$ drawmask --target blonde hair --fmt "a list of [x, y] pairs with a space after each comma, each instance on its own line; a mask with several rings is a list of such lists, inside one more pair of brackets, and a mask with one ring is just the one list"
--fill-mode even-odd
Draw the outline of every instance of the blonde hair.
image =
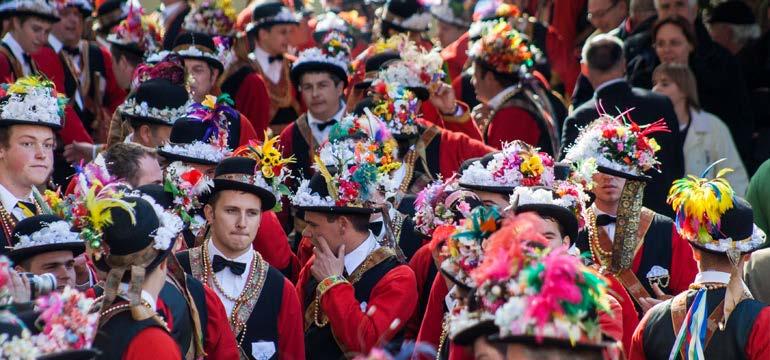
[[685, 96], [688, 106], [700, 111], [700, 107], [697, 90], [697, 83], [694, 75], [687, 64], [672, 64], [661, 64], [656, 67], [653, 73], [653, 82], [661, 76], [664, 76], [676, 85]]

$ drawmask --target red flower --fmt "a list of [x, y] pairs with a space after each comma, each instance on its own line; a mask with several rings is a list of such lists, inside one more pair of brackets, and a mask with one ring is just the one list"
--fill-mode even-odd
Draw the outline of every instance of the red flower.
[[180, 175], [180, 178], [185, 181], [192, 185], [193, 187], [196, 186], [203, 177], [203, 173], [198, 170], [194, 168], [191, 169], [185, 172]]
[[381, 81], [377, 83], [374, 88], [375, 93], [382, 94], [386, 94], [387, 92], [387, 87], [385, 83]]
[[430, 75], [424, 72], [421, 72], [419, 78], [420, 76], [420, 79], [423, 84], [427, 84], [430, 83], [431, 79]]
[[613, 128], [609, 129], [604, 129], [602, 133], [603, 137], [609, 139], [613, 138], [616, 134], [617, 133], [615, 129]]

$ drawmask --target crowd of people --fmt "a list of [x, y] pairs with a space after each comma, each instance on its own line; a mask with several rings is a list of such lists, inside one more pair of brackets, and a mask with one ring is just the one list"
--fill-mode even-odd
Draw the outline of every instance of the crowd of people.
[[0, 359], [373, 359], [770, 359], [770, 252], [765, 234], [770, 222], [770, 12], [767, 1], [627, 0], [254, 0], [239, 12], [229, 0], [163, 0], [159, 10], [146, 9], [136, 0], [12, 0], [0, 2], [0, 227]]

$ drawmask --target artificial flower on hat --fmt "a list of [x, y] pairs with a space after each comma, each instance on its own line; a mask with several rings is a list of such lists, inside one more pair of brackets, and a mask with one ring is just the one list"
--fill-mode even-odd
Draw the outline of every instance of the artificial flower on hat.
[[645, 172], [653, 169], [657, 169], [660, 163], [654, 155], [661, 148], [650, 135], [661, 132], [670, 132], [663, 119], [657, 121], [648, 125], [640, 126], [631, 119], [627, 111], [615, 117], [603, 114], [582, 130], [575, 142], [564, 157], [566, 161], [575, 163], [593, 158], [599, 171], [603, 171], [603, 168], [622, 176], [623, 174], [634, 177], [644, 176]]
[[466, 190], [460, 189], [454, 177], [446, 180], [438, 179], [427, 186], [418, 193], [414, 202], [415, 212], [414, 218], [415, 230], [420, 233], [429, 237], [431, 236], [436, 228], [443, 225], [457, 225], [455, 219], [459, 216], [466, 217], [470, 216], [472, 207], [466, 200], [470, 198], [478, 199], [476, 195]]
[[397, 83], [410, 89], [415, 92], [421, 92], [424, 94], [416, 94], [422, 99], [427, 99], [434, 90], [439, 86], [446, 75], [444, 68], [444, 61], [439, 52], [439, 48], [434, 47], [429, 50], [425, 50], [419, 47], [415, 42], [408, 40], [401, 43], [398, 50], [401, 58], [388, 65], [378, 73], [378, 78], [388, 83]]
[[484, 21], [492, 19], [505, 19], [520, 17], [522, 14], [521, 10], [515, 5], [506, 3], [502, 0], [491, 0], [489, 1], [479, 1], [475, 7], [472, 16], [474, 22]]
[[234, 27], [237, 14], [231, 0], [204, 0], [198, 6], [193, 8], [184, 18], [183, 29], [190, 31], [203, 33], [212, 36], [233, 36], [235, 32]]
[[349, 114], [332, 126], [328, 140], [318, 150], [318, 155], [321, 161], [328, 166], [334, 166], [341, 162], [348, 163], [359, 163], [365, 160], [379, 164], [379, 171], [388, 173], [401, 167], [401, 163], [398, 159], [398, 146], [384, 123], [370, 112], [362, 115]]
[[578, 230], [584, 229], [586, 222], [586, 218], [585, 211], [590, 200], [590, 198], [582, 184], [567, 180], [556, 180], [551, 188], [545, 187], [531, 187], [521, 186], [516, 188], [510, 198], [511, 207], [519, 207], [527, 205], [553, 205], [565, 208], [574, 214], [578, 222]]
[[434, 232], [434, 237], [439, 236], [446, 232], [446, 240], [440, 252], [444, 259], [440, 265], [440, 271], [463, 288], [474, 288], [477, 284], [470, 274], [480, 263], [483, 259], [483, 243], [494, 233], [499, 229], [502, 219], [500, 212], [494, 207], [479, 206], [471, 211], [467, 217], [459, 224], [440, 225]]
[[298, 86], [302, 74], [319, 70], [326, 71], [333, 73], [347, 85], [351, 68], [350, 61], [351, 47], [352, 45], [348, 37], [337, 31], [329, 31], [324, 37], [317, 47], [312, 47], [302, 51], [292, 65], [291, 73], [292, 81]]
[[185, 165], [182, 161], [174, 161], [165, 168], [163, 184], [164, 190], [172, 195], [174, 204], [174, 211], [184, 222], [194, 226], [202, 224], [195, 224], [194, 217], [191, 213], [196, 209], [200, 208], [204, 205], [200, 202], [199, 197], [210, 192], [213, 186], [213, 181], [199, 170], [193, 167]]
[[54, 82], [37, 75], [32, 75], [19, 78], [14, 83], [5, 83], [0, 86], [0, 125], [5, 123], [14, 124], [34, 124], [56, 128], [60, 128], [63, 122], [65, 107], [68, 100], [61, 94], [56, 92]]
[[554, 169], [554, 161], [551, 156], [524, 142], [516, 140], [512, 142], [503, 144], [501, 151], [493, 154], [488, 162], [476, 161], [463, 171], [459, 181], [463, 187], [474, 188], [484, 191], [485, 189], [504, 188], [512, 192], [514, 187], [523, 186], [544, 186], [549, 187], [553, 185], [555, 180]]
[[171, 158], [182, 157], [205, 160], [214, 164], [231, 155], [229, 132], [230, 122], [239, 120], [240, 114], [232, 107], [234, 103], [228, 94], [223, 94], [217, 97], [208, 94], [201, 103], [193, 103], [187, 107], [186, 119], [197, 124], [202, 124], [207, 127], [202, 138], [186, 143], [174, 143], [174, 132], [172, 128], [172, 140], [158, 149], [159, 153], [164, 156], [171, 154]]
[[161, 43], [161, 33], [157, 24], [144, 15], [143, 9], [140, 5], [132, 4], [128, 10], [127, 17], [112, 29], [106, 40], [110, 44], [125, 48], [142, 56], [155, 52]]
[[[277, 136], [270, 138], [266, 132], [264, 141], [261, 143], [249, 140], [249, 144], [241, 146], [234, 151], [232, 157], [244, 157], [256, 160], [254, 175], [247, 180], [248, 183], [261, 187], [270, 191], [279, 200], [284, 196], [290, 196], [291, 193], [285, 184], [286, 180], [290, 178], [290, 169], [286, 166], [296, 161], [293, 155], [287, 158], [282, 155], [279, 137]], [[281, 211], [281, 201], [277, 201], [274, 210]]]
[[469, 52], [469, 56], [481, 63], [481, 65], [499, 74], [508, 74], [525, 75], [534, 65], [536, 60], [540, 55], [540, 50], [529, 42], [526, 36], [513, 28], [508, 22], [501, 20], [482, 34], [482, 38], [473, 45]]
[[371, 109], [372, 113], [384, 121], [391, 133], [396, 137], [409, 137], [417, 135], [419, 132], [417, 121], [419, 117], [419, 101], [414, 93], [399, 83], [390, 83], [378, 78], [373, 85], [373, 94], [375, 106]]

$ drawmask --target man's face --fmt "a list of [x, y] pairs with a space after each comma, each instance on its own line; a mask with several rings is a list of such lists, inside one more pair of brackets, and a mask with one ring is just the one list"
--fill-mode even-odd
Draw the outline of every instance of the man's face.
[[731, 50], [733, 41], [732, 42], [733, 36], [732, 27], [726, 23], [711, 23], [707, 28], [710, 35], [713, 40], [720, 45]]
[[658, 4], [657, 8], [658, 18], [661, 19], [677, 15], [688, 19], [692, 24], [697, 16], [697, 1], [695, 6], [690, 7], [690, 0], [658, 0]]
[[474, 69], [471, 81], [474, 87], [475, 92], [477, 99], [483, 102], [487, 102], [495, 96], [492, 90], [490, 89], [489, 82], [492, 81], [493, 76], [491, 72], [486, 72], [482, 71], [481, 66], [477, 64], [473, 66]]
[[258, 30], [258, 39], [260, 47], [271, 55], [279, 55], [287, 52], [292, 32], [296, 29], [296, 25], [282, 24], [280, 25], [275, 25], [267, 29], [262, 29]]
[[473, 350], [474, 358], [478, 360], [504, 360], [505, 358], [504, 354], [487, 341], [485, 336], [480, 336], [473, 342]]
[[136, 184], [130, 184], [134, 187], [137, 187], [149, 184], [162, 184], [163, 179], [162, 174], [162, 170], [156, 157], [147, 155], [139, 159], [139, 172], [136, 177]]
[[508, 197], [505, 195], [493, 192], [489, 192], [477, 190], [472, 190], [479, 198], [482, 202], [484, 206], [492, 206], [496, 207], [500, 210], [506, 209], [509, 205]]
[[597, 173], [593, 175], [594, 186], [592, 192], [594, 193], [598, 201], [606, 203], [616, 203], [619, 201], [622, 190], [625, 184], [625, 179], [618, 177], [602, 173]]
[[66, 45], [71, 46], [76, 46], [82, 36], [84, 27], [84, 22], [82, 14], [78, 8], [70, 6], [71, 7], [66, 7], [60, 10], [59, 13], [61, 20], [58, 22], [53, 24], [51, 31], [56, 37]]
[[13, 19], [14, 28], [13, 33], [15, 39], [26, 53], [30, 55], [37, 52], [37, 51], [48, 43], [48, 35], [51, 30], [52, 24], [40, 18], [34, 17], [28, 17], [23, 23], [17, 18]]
[[593, 26], [602, 33], [607, 33], [618, 27], [627, 16], [627, 8], [624, 1], [618, 0], [589, 0], [587, 5], [588, 11], [588, 19]]
[[160, 125], [153, 125], [143, 124], [137, 128], [139, 129], [134, 129], [133, 141], [150, 148], [156, 148], [165, 144], [169, 141], [172, 128], [172, 126]]
[[307, 225], [302, 235], [309, 237], [313, 245], [317, 247], [320, 246], [320, 239], [324, 239], [327, 243], [331, 251], [336, 254], [343, 243], [341, 237], [342, 231], [342, 227], [340, 223], [341, 219], [340, 217], [335, 217], [333, 221], [329, 221], [328, 215], [324, 213], [312, 212], [305, 212], [304, 219]]
[[205, 96], [211, 93], [218, 76], [218, 70], [214, 69], [206, 62], [202, 60], [190, 59], [185, 59], [184, 63], [187, 74], [191, 77], [190, 90], [191, 95], [196, 102], [200, 102], [204, 100]]
[[558, 222], [552, 218], [545, 218], [535, 213], [536, 217], [532, 217], [536, 223], [535, 227], [539, 232], [542, 235], [549, 241], [549, 248], [556, 248], [565, 245], [570, 246], [570, 241], [569, 236], [567, 236], [561, 232]]
[[53, 131], [48, 127], [29, 125], [13, 125], [8, 130], [10, 134], [8, 147], [0, 146], [0, 171], [4, 172], [7, 179], [19, 186], [28, 188], [45, 184], [52, 170], [53, 162], [53, 151], [55, 147], [55, 139]]
[[115, 56], [111, 56], [114, 73], [117, 82], [119, 86], [123, 89], [129, 89], [135, 68], [125, 57], [120, 57], [119, 59]]
[[322, 120], [327, 120], [336, 114], [339, 109], [340, 101], [343, 91], [343, 83], [340, 81], [336, 86], [329, 73], [320, 72], [316, 73], [307, 73], [301, 76], [299, 88], [304, 102], [308, 107], [308, 111], [315, 117]]
[[196, 169], [205, 175], [210, 179], [214, 179], [215, 173], [216, 165], [203, 164], [189, 163], [185, 163], [185, 165], [189, 166]]
[[437, 21], [438, 27], [438, 36], [442, 47], [446, 47], [452, 43], [460, 37], [467, 29], [462, 27], [460, 27], [441, 21]]
[[66, 250], [64, 251], [54, 251], [42, 253], [35, 256], [28, 260], [29, 268], [23, 270], [38, 275], [46, 273], [51, 273], [56, 277], [57, 283], [57, 290], [61, 292], [66, 286], [75, 287], [76, 275], [74, 266], [75, 262], [72, 251]]
[[206, 219], [210, 225], [215, 245], [221, 250], [234, 254], [241, 254], [250, 248], [258, 230], [261, 218], [261, 199], [255, 195], [245, 192], [229, 190], [224, 190], [219, 193], [215, 203], [204, 206], [204, 212]]

